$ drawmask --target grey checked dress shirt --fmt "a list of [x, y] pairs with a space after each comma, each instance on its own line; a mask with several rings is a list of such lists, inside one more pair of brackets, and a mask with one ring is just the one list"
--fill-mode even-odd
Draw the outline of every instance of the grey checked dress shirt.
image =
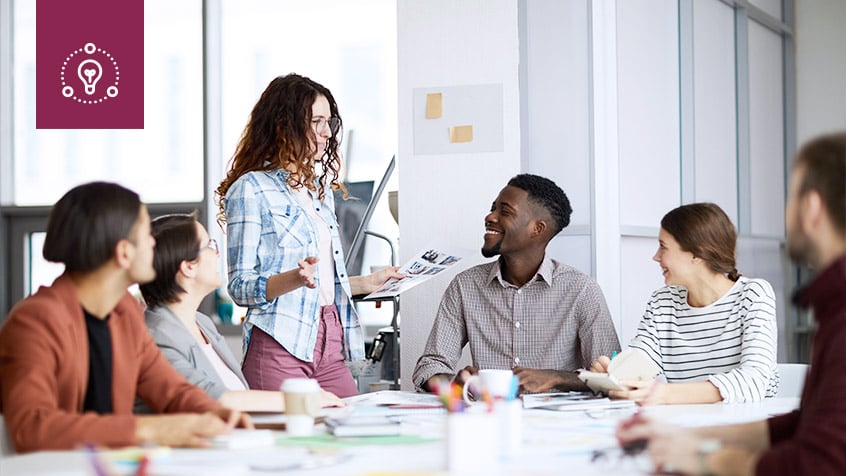
[[417, 390], [431, 377], [438, 374], [454, 374], [464, 346], [469, 344], [473, 366], [480, 369], [509, 369], [517, 366], [538, 369], [572, 370], [589, 367], [594, 358], [621, 349], [603, 294], [598, 286], [589, 276], [546, 256], [534, 278], [519, 288], [503, 280], [498, 260], [470, 268], [457, 275], [449, 285], [443, 297], [427, 343], [413, 373], [413, 381]]

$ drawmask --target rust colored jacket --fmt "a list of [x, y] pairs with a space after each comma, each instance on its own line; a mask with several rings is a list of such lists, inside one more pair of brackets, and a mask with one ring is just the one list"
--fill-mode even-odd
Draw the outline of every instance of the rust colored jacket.
[[132, 413], [136, 394], [156, 413], [202, 412], [219, 407], [219, 403], [185, 380], [161, 354], [146, 328], [142, 311], [137, 300], [127, 293], [110, 314], [109, 325], [112, 340], [113, 364], [112, 386], [113, 413], [106, 415], [82, 411], [89, 375], [89, 347], [84, 315], [73, 281], [66, 275], [62, 275], [49, 287], [43, 287], [36, 293], [20, 302], [12, 309], [0, 331], [0, 402], [8, 431], [17, 452], [56, 449], [70, 449], [82, 444], [121, 446], [135, 444], [135, 417]]

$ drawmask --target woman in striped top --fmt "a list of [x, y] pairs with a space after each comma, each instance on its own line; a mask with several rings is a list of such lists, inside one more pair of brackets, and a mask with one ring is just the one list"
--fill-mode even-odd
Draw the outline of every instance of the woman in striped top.
[[[645, 404], [736, 402], [758, 401], [776, 394], [779, 382], [776, 366], [777, 332], [774, 291], [766, 280], [741, 277], [735, 267], [736, 230], [724, 211], [713, 203], [696, 203], [679, 207], [666, 214], [661, 222], [658, 250], [653, 258], [661, 266], [666, 286], [654, 292], [647, 306], [636, 335], [628, 345], [645, 353], [661, 368], [668, 383], [645, 381], [625, 381], [628, 389], [610, 392], [611, 397], [635, 400]], [[592, 364], [592, 371], [606, 371], [609, 359], [603, 355]]]

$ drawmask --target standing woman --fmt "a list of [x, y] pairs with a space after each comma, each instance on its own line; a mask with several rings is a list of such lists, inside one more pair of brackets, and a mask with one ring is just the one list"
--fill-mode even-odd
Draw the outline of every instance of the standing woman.
[[229, 171], [217, 190], [222, 222], [227, 224], [229, 274], [228, 291], [237, 304], [248, 307], [245, 325], [245, 355], [242, 368], [251, 389], [277, 390], [285, 379], [295, 377], [316, 378], [323, 389], [342, 397], [358, 394], [345, 360], [364, 359], [363, 330], [351, 302], [353, 295], [370, 293], [391, 277], [401, 277], [394, 268], [386, 268], [372, 275], [351, 277], [347, 275], [334, 206], [333, 190], [344, 188], [338, 180], [340, 166], [339, 135], [342, 123], [335, 100], [327, 88], [303, 76], [291, 74], [273, 79], [254, 107], [236, 150]]
[[[663, 217], [659, 234], [659, 247], [653, 259], [661, 266], [666, 285], [653, 293], [635, 336], [629, 346], [645, 353], [661, 368], [668, 383], [645, 381], [624, 382], [629, 389], [612, 391], [609, 396], [636, 400], [648, 404], [739, 402], [759, 401], [777, 393], [779, 383], [776, 365], [777, 333], [775, 299], [771, 285], [766, 280], [741, 277], [735, 266], [736, 230], [722, 208], [712, 203], [695, 203], [676, 208]], [[592, 371], [605, 371], [610, 360], [603, 355], [592, 364]]]

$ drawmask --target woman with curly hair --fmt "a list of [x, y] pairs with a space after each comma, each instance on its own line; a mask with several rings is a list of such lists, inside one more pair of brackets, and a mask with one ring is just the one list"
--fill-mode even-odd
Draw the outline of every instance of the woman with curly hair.
[[228, 238], [228, 291], [236, 303], [248, 308], [245, 325], [245, 354], [242, 369], [251, 389], [277, 390], [285, 379], [295, 377], [315, 378], [325, 390], [342, 397], [357, 394], [357, 389], [344, 360], [364, 359], [363, 330], [352, 304], [352, 295], [370, 293], [391, 277], [402, 277], [395, 268], [386, 268], [372, 275], [351, 277], [347, 275], [334, 206], [333, 189], [345, 190], [338, 178], [340, 166], [339, 140], [342, 123], [334, 97], [328, 89], [306, 77], [290, 73], [272, 80], [252, 110], [226, 176], [217, 189], [221, 225], [225, 222]]

